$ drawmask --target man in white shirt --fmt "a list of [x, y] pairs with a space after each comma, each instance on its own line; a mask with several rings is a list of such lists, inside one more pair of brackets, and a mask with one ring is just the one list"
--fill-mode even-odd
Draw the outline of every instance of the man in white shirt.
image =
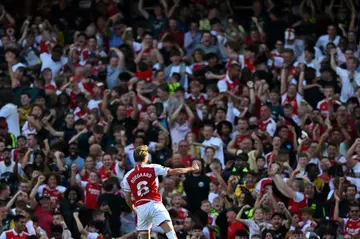
[[331, 25], [328, 26], [327, 31], [327, 33], [329, 34], [320, 36], [317, 41], [315, 46], [319, 48], [325, 53], [326, 53], [326, 47], [328, 43], [333, 43], [337, 46], [339, 44], [340, 36], [336, 35], [336, 26], [331, 24]]
[[276, 130], [276, 123], [271, 117], [271, 110], [268, 105], [262, 105], [260, 111], [260, 118], [258, 127], [260, 128], [258, 129], [264, 133], [268, 133], [272, 138], [275, 134]]
[[51, 69], [52, 73], [53, 79], [57, 76], [58, 76], [61, 70], [66, 63], [67, 62], [65, 58], [62, 57], [62, 47], [58, 46], [56, 46], [52, 49], [52, 53], [51, 54], [46, 52], [42, 53], [40, 56], [42, 63], [41, 71], [42, 71], [47, 68]]
[[17, 163], [18, 165], [18, 173], [20, 176], [24, 176], [24, 173], [21, 167], [20, 163], [12, 161], [11, 156], [11, 149], [6, 147], [3, 153], [3, 159], [5, 159], [1, 162], [0, 163], [0, 175], [2, 175], [5, 173], [14, 173], [14, 168]]
[[320, 75], [320, 63], [315, 57], [315, 48], [313, 47], [307, 47], [306, 49], [305, 47], [304, 55], [303, 59], [300, 59], [299, 63], [303, 63], [308, 67], [310, 67], [316, 70], [316, 76], [319, 77]]
[[0, 96], [1, 94], [0, 107], [0, 117], [4, 118], [6, 122], [7, 126], [8, 132], [13, 134], [16, 137], [20, 135], [20, 131], [19, 118], [18, 109], [17, 105], [13, 104], [12, 101], [13, 95], [11, 91], [3, 90], [5, 91], [1, 91]]
[[356, 70], [359, 65], [358, 60], [354, 57], [348, 60], [346, 64], [347, 66], [347, 70], [341, 68], [337, 66], [335, 58], [336, 50], [337, 49], [332, 49], [331, 54], [331, 66], [334, 71], [336, 71], [336, 74], [340, 77], [342, 85], [341, 90], [340, 100], [342, 103], [346, 103], [349, 98], [353, 96], [354, 96], [355, 90], [356, 88], [360, 86], [360, 73], [356, 71]]
[[221, 163], [222, 164], [222, 168], [225, 168], [224, 155], [223, 147], [223, 143], [221, 139], [217, 137], [213, 137], [214, 129], [214, 128], [212, 125], [208, 124], [209, 125], [205, 125], [203, 129], [203, 133], [202, 133], [205, 140], [202, 142], [201, 146], [201, 157], [203, 158], [205, 154], [206, 148], [207, 147], [211, 147], [215, 149], [215, 153], [214, 157], [218, 159]]

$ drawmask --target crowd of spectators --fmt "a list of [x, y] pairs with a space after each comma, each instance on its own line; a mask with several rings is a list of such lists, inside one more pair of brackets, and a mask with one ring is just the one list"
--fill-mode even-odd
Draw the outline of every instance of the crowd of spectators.
[[[136, 238], [136, 216], [125, 203], [122, 182], [125, 173], [135, 165], [133, 153], [136, 146], [148, 145], [152, 163], [172, 168], [191, 166], [195, 161], [202, 170], [177, 177], [162, 177], [159, 183], [164, 205], [168, 208], [179, 239], [310, 239], [360, 238], [359, 200], [360, 196], [360, 66], [358, 0], [255, 0], [251, 1], [183, 0], [3, 0], [0, 9], [0, 197], [1, 239], [67, 239]], [[157, 224], [151, 230], [153, 238], [166, 238]]]

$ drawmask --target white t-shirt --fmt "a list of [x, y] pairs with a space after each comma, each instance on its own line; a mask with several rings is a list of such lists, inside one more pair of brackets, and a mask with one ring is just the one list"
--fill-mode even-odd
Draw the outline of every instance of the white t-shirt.
[[60, 61], [56, 62], [53, 61], [52, 56], [51, 54], [47, 53], [43, 53], [39, 56], [42, 62], [41, 72], [42, 71], [47, 68], [50, 68], [52, 72], [53, 79], [57, 76], [58, 76], [62, 68], [66, 63], [66, 59], [65, 58], [61, 58]]
[[329, 35], [323, 35], [319, 37], [317, 41], [315, 46], [323, 50], [324, 51], [326, 51], [326, 45], [331, 42], [335, 44], [337, 46], [339, 44], [340, 36], [335, 36], [334, 40], [330, 40], [329, 37]]
[[212, 204], [215, 198], [219, 197], [219, 194], [212, 192], [210, 192], [208, 196], [208, 199], [210, 202]]
[[[336, 74], [340, 77], [342, 85], [341, 90], [340, 102], [346, 103], [347, 100], [354, 95], [355, 90], [349, 77], [350, 73], [348, 70], [343, 69], [339, 67], [337, 67], [336, 70]], [[359, 73], [356, 71], [355, 70], [353, 77], [354, 83], [360, 86], [360, 73]]]
[[170, 127], [170, 133], [172, 141], [172, 143], [176, 143], [177, 144], [186, 137], [186, 135], [190, 130], [191, 125], [190, 125], [188, 121], [181, 125], [178, 123], [176, 121], [172, 127]]
[[[203, 141], [202, 144], [208, 146], [213, 146], [217, 147], [217, 151], [216, 149], [215, 153], [214, 157], [220, 160], [221, 164], [222, 164], [222, 168], [225, 168], [224, 158], [223, 143], [221, 139], [216, 137], [211, 137], [210, 139], [206, 140]], [[201, 157], [203, 158], [205, 154], [205, 148], [203, 147], [201, 147]]]
[[[133, 144], [130, 144], [124, 148], [124, 150], [127, 155], [127, 164], [132, 165], [130, 166], [135, 166], [134, 154], [134, 150], [135, 148]], [[149, 142], [148, 148], [149, 152], [155, 152], [156, 146], [156, 142]], [[148, 159], [151, 163], [151, 154], [148, 155]]]
[[[14, 169], [16, 163], [13, 161], [10, 162], [12, 163], [8, 166], [6, 166], [4, 161], [3, 161], [1, 162], [0, 163], [0, 175], [5, 174], [3, 173], [9, 172], [13, 173]], [[24, 176], [24, 173], [21, 167], [21, 165], [22, 164], [18, 163], [18, 173], [20, 176]]]
[[13, 134], [14, 134], [15, 137], [18, 137], [20, 135], [19, 116], [17, 110], [18, 110], [17, 106], [11, 103], [9, 103], [5, 105], [0, 109], [0, 117], [4, 117], [5, 118], [8, 125], [8, 131]]
[[26, 136], [30, 134], [37, 134], [37, 130], [33, 127], [32, 128], [28, 121], [26, 121], [23, 126], [22, 129], [22, 135]]
[[98, 100], [90, 99], [88, 103], [88, 106], [89, 110], [95, 109], [99, 109], [99, 105], [101, 104], [102, 100]]

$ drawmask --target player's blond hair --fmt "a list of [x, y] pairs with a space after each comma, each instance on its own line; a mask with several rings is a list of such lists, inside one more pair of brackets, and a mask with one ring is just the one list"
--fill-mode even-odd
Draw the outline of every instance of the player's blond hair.
[[134, 153], [134, 158], [135, 162], [141, 162], [145, 161], [145, 159], [148, 155], [148, 146], [146, 145], [142, 145], [137, 147], [136, 146]]

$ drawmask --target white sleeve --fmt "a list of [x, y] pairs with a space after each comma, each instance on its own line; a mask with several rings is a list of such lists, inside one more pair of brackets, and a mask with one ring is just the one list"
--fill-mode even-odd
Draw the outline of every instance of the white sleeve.
[[0, 237], [0, 239], [6, 239], [6, 234], [7, 233], [3, 232]]
[[188, 66], [186, 68], [186, 73], [192, 75], [193, 73], [192, 69]]
[[232, 111], [233, 109], [233, 115], [237, 117], [239, 117], [241, 113], [237, 108], [233, 108]]
[[149, 146], [148, 150], [149, 148], [149, 152], [155, 152], [156, 150], [156, 142], [151, 142], [150, 141]]
[[297, 203], [302, 201], [303, 199], [304, 201], [304, 194], [300, 192], [296, 192], [295, 195], [296, 196], [292, 199], [296, 202], [297, 202]]
[[122, 181], [122, 185], [121, 185], [125, 192], [131, 192], [130, 186], [127, 180], [127, 177], [123, 179], [125, 180]]
[[40, 194], [41, 196], [44, 189], [46, 186], [45, 184], [41, 185], [40, 185], [37, 191], [38, 194], [39, 192], [39, 196]]
[[341, 81], [343, 82], [343, 79], [349, 79], [346, 77], [342, 77], [347, 74], [347, 70], [345, 70], [339, 67], [336, 67], [336, 74], [340, 76]]
[[98, 233], [88, 233], [87, 239], [97, 239], [99, 235]]
[[[350, 182], [352, 184], [356, 184], [357, 183], [357, 179], [352, 177], [346, 177], [346, 180]], [[357, 190], [359, 191], [359, 187]]]
[[142, 48], [142, 44], [138, 43], [134, 41], [133, 44], [133, 48], [134, 52], [137, 52], [141, 50]]
[[4, 118], [8, 117], [11, 113], [10, 109], [7, 107], [2, 107], [0, 110], [0, 117], [4, 117]]
[[349, 219], [347, 218], [343, 218], [343, 230], [345, 231], [346, 230], [346, 226]]
[[226, 120], [230, 122], [233, 126], [235, 117], [233, 113], [234, 112], [233, 109], [233, 103], [228, 103], [228, 107], [226, 115]]
[[84, 188], [85, 188], [88, 183], [87, 181], [81, 181], [81, 187]]
[[219, 82], [218, 80], [217, 86], [219, 90], [220, 93], [228, 91], [227, 90], [227, 86], [225, 80], [220, 80]]
[[152, 166], [154, 169], [156, 177], [157, 176], [161, 176], [159, 175], [166, 176], [168, 174], [169, 168], [156, 164], [153, 164]]
[[99, 105], [96, 101], [92, 100], [91, 99], [88, 103], [88, 106], [86, 106], [90, 109], [89, 110], [93, 109], [97, 109]]
[[47, 53], [41, 53], [40, 55], [40, 59], [42, 62], [46, 59], [43, 58], [45, 58]]
[[19, 164], [18, 162], [18, 173], [21, 177], [25, 176], [25, 174], [22, 169], [21, 166], [20, 162]]
[[275, 134], [276, 130], [276, 124], [271, 123], [271, 124], [268, 125], [266, 129], [266, 130], [272, 138]]
[[344, 164], [348, 162], [347, 161], [345, 157], [344, 156], [340, 156], [338, 159], [338, 163], [340, 164]]
[[320, 36], [317, 41], [315, 45], [316, 47], [321, 48], [321, 36]]
[[62, 186], [58, 186], [57, 189], [59, 192], [64, 193], [67, 189], [67, 188]]

